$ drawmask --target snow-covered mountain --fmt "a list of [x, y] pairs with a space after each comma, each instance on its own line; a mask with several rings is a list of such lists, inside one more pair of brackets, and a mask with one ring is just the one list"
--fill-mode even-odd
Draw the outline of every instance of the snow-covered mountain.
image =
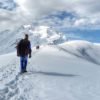
[[33, 35], [33, 40], [36, 40], [33, 42], [37, 42], [35, 43], [40, 45], [43, 44], [58, 44], [63, 42], [67, 40], [66, 39], [64, 35], [64, 34], [61, 33], [56, 31], [52, 28], [47, 26], [39, 26], [34, 28], [31, 26], [27, 27], [28, 26], [24, 26], [26, 27], [25, 29], [29, 31], [29, 33]]
[[67, 40], [66, 39], [65, 36], [61, 33], [58, 32], [54, 30], [50, 27], [46, 26], [37, 26], [29, 25], [25, 25], [16, 30], [12, 32], [13, 31], [7, 30], [6, 30], [0, 33], [0, 39], [1, 37], [0, 42], [0, 54], [3, 54], [8, 53], [16, 50], [15, 49], [15, 48], [18, 41], [22, 38], [23, 38], [25, 33], [28, 33], [29, 35], [30, 40], [32, 44], [32, 47], [38, 45], [53, 44], [58, 44], [63, 42]]
[[[100, 91], [99, 93], [100, 87], [100, 79], [97, 77], [100, 76], [100, 44], [88, 42], [88, 41], [75, 40], [73, 41], [66, 41], [65, 35], [56, 31], [51, 27], [45, 26], [41, 26], [25, 25], [12, 32], [9, 30], [4, 31], [0, 33], [0, 55], [0, 68], [0, 100], [99, 100], [100, 98]], [[17, 42], [23, 37], [25, 33], [28, 33], [32, 44], [32, 57], [33, 58], [29, 59], [27, 68], [28, 72], [22, 75], [19, 74], [20, 70], [19, 58], [16, 55], [16, 51], [15, 47]], [[41, 45], [39, 50], [36, 50], [35, 46], [37, 45]]]
[[19, 58], [16, 57], [16, 52], [3, 55], [0, 56], [0, 100], [99, 100], [100, 98], [100, 80], [98, 76], [100, 76], [100, 62], [99, 57], [100, 59], [100, 52], [99, 54], [100, 49], [100, 45], [99, 44], [95, 44], [85, 41], [69, 41], [71, 42], [66, 42], [62, 44], [56, 45], [48, 45], [42, 46], [39, 50], [35, 50], [37, 49], [33, 47], [32, 58], [30, 59], [27, 67], [28, 73], [21, 75], [19, 73], [20, 67], [19, 62]]

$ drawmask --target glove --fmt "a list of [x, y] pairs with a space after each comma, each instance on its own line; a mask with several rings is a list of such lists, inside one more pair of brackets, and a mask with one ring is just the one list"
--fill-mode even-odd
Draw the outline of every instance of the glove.
[[29, 58], [31, 58], [31, 55], [29, 55]]

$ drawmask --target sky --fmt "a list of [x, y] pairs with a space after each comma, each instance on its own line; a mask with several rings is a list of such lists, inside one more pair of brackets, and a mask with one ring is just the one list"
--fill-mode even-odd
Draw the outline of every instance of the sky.
[[0, 31], [3, 31], [8, 29], [13, 30], [14, 30], [21, 26], [21, 25], [33, 23], [32, 22], [38, 23], [41, 25], [45, 25], [54, 27], [55, 29], [60, 31], [66, 34], [67, 37], [69, 38], [86, 40], [94, 42], [100, 42], [100, 4], [100, 0], [0, 0]]

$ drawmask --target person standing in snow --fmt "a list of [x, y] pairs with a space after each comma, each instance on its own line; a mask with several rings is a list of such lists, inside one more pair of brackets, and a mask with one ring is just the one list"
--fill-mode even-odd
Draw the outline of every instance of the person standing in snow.
[[26, 67], [27, 67], [28, 57], [28, 55], [30, 59], [31, 57], [31, 52], [32, 52], [31, 48], [31, 44], [28, 38], [29, 37], [28, 34], [25, 34], [25, 38], [20, 40], [20, 41], [17, 45], [17, 56], [21, 57], [20, 58], [21, 74], [22, 73], [27, 72]]

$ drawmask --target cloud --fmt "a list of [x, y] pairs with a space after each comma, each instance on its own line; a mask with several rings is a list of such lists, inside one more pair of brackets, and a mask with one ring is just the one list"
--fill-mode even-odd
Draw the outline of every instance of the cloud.
[[0, 12], [0, 27], [1, 27], [0, 31], [2, 31], [6, 29], [16, 29], [14, 28], [18, 27], [24, 23], [25, 23], [25, 19], [21, 17], [23, 16], [20, 14], [18, 14], [20, 13], [16, 11], [16, 12], [5, 10], [1, 9]]
[[26, 14], [28, 14], [36, 16], [43, 14], [48, 13], [55, 10], [64, 10], [75, 11], [77, 13], [85, 16], [86, 15], [88, 16], [94, 13], [98, 14], [100, 12], [100, 8], [99, 3], [100, 5], [100, 0], [95, 0], [97, 1], [93, 0], [69, 0], [71, 1], [67, 0], [15, 0], [16, 2], [19, 6], [21, 10], [25, 11]]
[[[23, 12], [23, 16], [26, 18], [27, 18], [28, 21], [31, 20], [37, 19], [43, 17], [41, 16], [47, 15], [55, 11], [65, 11], [70, 12], [75, 14], [80, 18], [74, 23], [77, 24], [82, 25], [83, 23], [83, 26], [86, 22], [87, 20], [89, 25], [89, 23], [92, 24], [97, 24], [98, 21], [96, 20], [99, 20], [100, 14], [100, 8], [99, 3], [100, 5], [100, 0], [87, 0], [89, 1], [85, 0], [69, 0], [71, 1], [67, 0], [15, 0], [18, 5], [19, 5], [18, 9], [22, 12]], [[85, 21], [82, 21], [83, 20]]]
[[34, 18], [41, 17], [43, 15], [48, 14], [53, 11], [58, 10], [64, 10], [70, 7], [70, 5], [68, 5], [69, 3], [67, 0], [66, 3], [68, 2], [67, 6], [65, 3], [65, 0], [60, 1], [62, 0], [16, 0], [16, 2], [19, 6], [19, 10], [23, 10], [21, 11], [27, 16], [33, 17]]
[[[72, 26], [70, 25], [78, 26], [90, 25], [100, 25], [99, 16], [100, 18], [100, 8], [99, 3], [100, 5], [100, 0], [70, 0], [71, 1], [67, 0], [14, 0], [13, 2], [17, 4], [16, 8], [13, 9], [15, 10], [10, 11], [6, 9], [0, 9], [0, 26], [2, 30], [7, 29], [7, 28], [14, 29], [19, 26], [24, 24], [31, 23], [31, 22], [40, 18], [45, 15], [47, 15], [55, 11], [65, 11], [70, 12], [76, 14], [78, 18], [74, 21], [67, 19], [63, 21], [64, 25]], [[65, 23], [68, 22], [67, 24]], [[2, 0], [0, 1], [1, 2]], [[9, 5], [10, 7], [10, 4]]]

